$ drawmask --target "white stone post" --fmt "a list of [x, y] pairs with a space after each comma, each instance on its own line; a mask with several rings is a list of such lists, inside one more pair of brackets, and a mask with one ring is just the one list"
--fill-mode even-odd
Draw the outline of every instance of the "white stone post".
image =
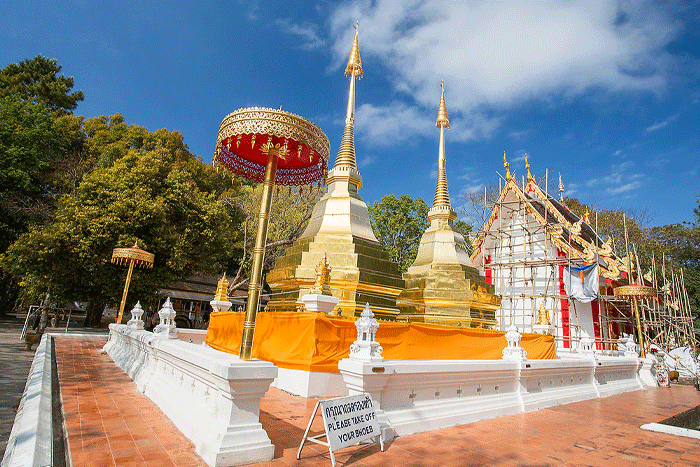
[[[633, 336], [629, 335], [622, 338], [618, 341], [618, 349], [623, 351], [625, 357], [633, 357], [638, 358], [639, 354], [637, 350], [637, 346]], [[624, 349], [620, 349], [621, 346]]]
[[131, 311], [131, 315], [132, 315], [131, 319], [127, 323], [127, 327], [137, 330], [144, 330], [144, 323], [142, 320], [142, 316], [144, 312], [140, 304], [139, 300]]
[[595, 352], [595, 340], [590, 337], [587, 332], [582, 330], [580, 333], [580, 339], [579, 343], [580, 351], [583, 355], [594, 356]]
[[526, 361], [526, 352], [520, 345], [522, 337], [516, 325], [511, 325], [508, 329], [505, 335], [507, 341], [507, 345], [502, 352], [503, 356], [502, 359], [509, 361]]
[[154, 330], [154, 334], [161, 338], [177, 339], [177, 329], [174, 320], [176, 313], [168, 297], [158, 313], [160, 318], [160, 323]]
[[383, 361], [381, 354], [383, 350], [381, 346], [375, 339], [376, 334], [379, 324], [375, 318], [373, 313], [367, 302], [366, 305], [359, 318], [355, 323], [357, 331], [357, 338], [350, 348], [350, 359], [374, 362], [375, 361]]

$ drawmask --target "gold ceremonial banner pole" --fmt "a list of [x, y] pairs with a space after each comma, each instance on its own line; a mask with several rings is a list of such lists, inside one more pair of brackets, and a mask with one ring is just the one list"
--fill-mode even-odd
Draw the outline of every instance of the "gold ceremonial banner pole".
[[240, 352], [240, 360], [251, 360], [256, 319], [262, 286], [262, 274], [273, 188], [277, 185], [306, 185], [325, 180], [330, 144], [322, 130], [308, 120], [291, 113], [276, 109], [253, 107], [238, 110], [225, 117], [219, 128], [215, 153], [213, 162], [247, 179], [263, 183], [263, 189], [248, 292], [245, 319], [242, 329]]
[[250, 282], [249, 287], [245, 319], [243, 326], [240, 353], [240, 358], [245, 361], [252, 359], [252, 350], [256, 318], [262, 283], [262, 269], [267, 236], [270, 208], [277, 166], [277, 156], [271, 151], [268, 156], [259, 217]]
[[134, 266], [134, 262], [130, 261], [126, 280], [121, 301], [117, 319], [116, 320], [117, 324], [121, 323], [122, 318], [126, 300], [130, 284], [132, 274]]

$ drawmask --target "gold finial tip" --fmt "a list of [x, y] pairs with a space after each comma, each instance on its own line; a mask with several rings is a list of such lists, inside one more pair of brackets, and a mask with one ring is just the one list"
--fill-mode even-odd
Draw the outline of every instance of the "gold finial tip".
[[440, 83], [442, 88], [438, 114], [436, 121], [436, 128], [443, 127], [449, 128], [450, 124], [445, 102], [444, 89], [444, 81]]
[[532, 180], [533, 178], [530, 172], [530, 165], [528, 161], [527, 154], [526, 152], [524, 156], [525, 158], [525, 165], [527, 172], [527, 180], [528, 182]]
[[345, 76], [354, 76], [359, 79], [363, 76], [363, 71], [360, 54], [359, 48], [358, 33], [359, 21], [354, 25], [355, 29], [355, 35], [352, 47], [347, 65], [345, 71]]
[[359, 21], [356, 21], [356, 24], [354, 26], [355, 30], [355, 34], [357, 37], [359, 30]]
[[512, 177], [509, 169], [509, 165], [510, 165], [507, 161], [506, 156], [506, 152], [504, 149], [503, 155], [504, 167], [506, 170], [506, 179], [507, 181], [511, 179]]

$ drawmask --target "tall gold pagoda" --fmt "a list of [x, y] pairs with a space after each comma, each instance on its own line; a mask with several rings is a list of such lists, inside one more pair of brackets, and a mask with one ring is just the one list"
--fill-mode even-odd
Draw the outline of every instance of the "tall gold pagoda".
[[403, 276], [407, 287], [399, 296], [397, 304], [401, 311], [398, 319], [404, 321], [419, 322], [469, 327], [491, 327], [495, 325], [495, 312], [500, 305], [500, 298], [494, 295], [494, 286], [486, 283], [485, 278], [481, 276], [470, 260], [464, 237], [452, 228], [457, 213], [451, 207], [446, 179], [446, 167], [444, 135], [450, 124], [446, 107], [443, 86], [436, 123], [440, 131], [439, 148], [439, 166], [436, 190], [433, 205], [427, 214], [430, 225], [421, 238], [416, 260]]
[[285, 255], [276, 260], [274, 269], [267, 274], [267, 282], [276, 294], [268, 304], [271, 311], [292, 311], [301, 303], [300, 297], [310, 292], [315, 280], [315, 269], [325, 254], [331, 271], [330, 280], [331, 293], [339, 299], [338, 308], [340, 315], [350, 317], [359, 315], [368, 301], [378, 318], [394, 320], [399, 312], [395, 302], [404, 285], [398, 270], [398, 265], [391, 261], [372, 231], [367, 205], [358, 194], [363, 179], [357, 169], [354, 140], [355, 84], [363, 75], [358, 39], [357, 29], [345, 73], [350, 79], [350, 85], [344, 131], [334, 167], [327, 174], [328, 190], [315, 206], [307, 228], [298, 240], [286, 251]]

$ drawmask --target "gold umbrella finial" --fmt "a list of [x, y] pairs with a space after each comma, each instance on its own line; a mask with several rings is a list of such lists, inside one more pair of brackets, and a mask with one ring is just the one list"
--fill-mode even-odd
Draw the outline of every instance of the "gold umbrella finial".
[[525, 155], [525, 165], [527, 172], [527, 181], [530, 182], [533, 178], [530, 172], [530, 165], [528, 161], [527, 154], [526, 152]]
[[362, 78], [363, 74], [363, 70], [361, 62], [359, 47], [358, 35], [359, 31], [359, 21], [358, 20], [354, 26], [355, 30], [355, 34], [353, 44], [345, 71], [345, 76], [354, 76], [358, 79]]
[[503, 156], [503, 161], [504, 161], [503, 165], [506, 170], [506, 181], [508, 181], [512, 179], [512, 176], [509, 169], [509, 164], [506, 159], [506, 152], [504, 149]]
[[436, 128], [443, 127], [449, 129], [450, 125], [448, 114], [446, 108], [444, 93], [444, 81], [441, 81], [441, 97], [440, 101], [438, 114], [435, 126]]

